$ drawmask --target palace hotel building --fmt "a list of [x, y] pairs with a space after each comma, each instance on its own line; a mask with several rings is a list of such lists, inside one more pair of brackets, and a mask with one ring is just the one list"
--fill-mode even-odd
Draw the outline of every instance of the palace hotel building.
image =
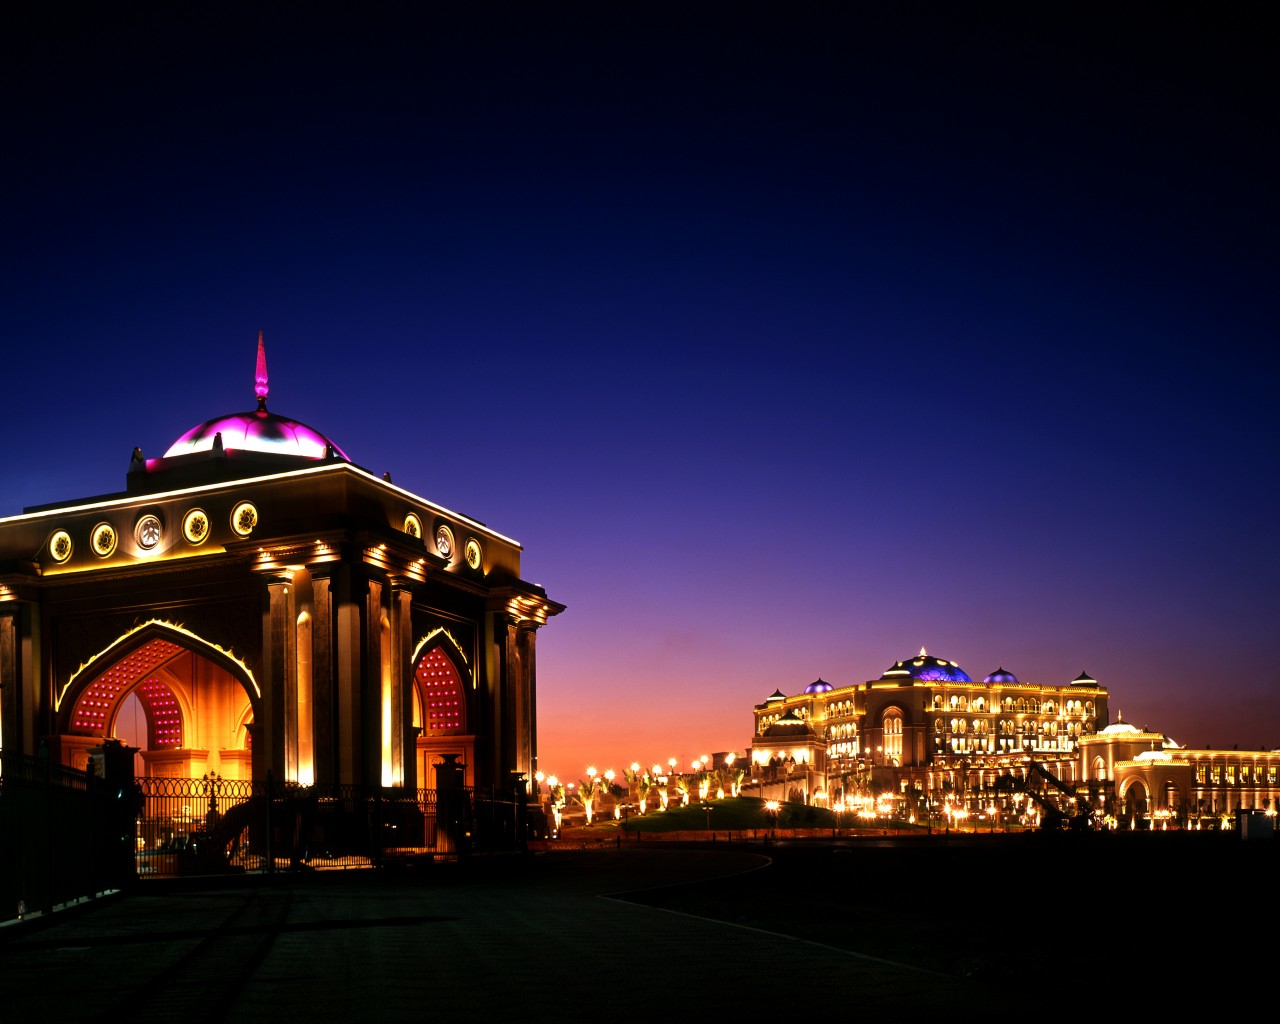
[[819, 678], [792, 697], [777, 690], [754, 708], [754, 732], [749, 754], [754, 792], [780, 800], [854, 809], [892, 801], [894, 814], [1036, 817], [1070, 804], [1079, 814], [1139, 827], [1196, 823], [1249, 810], [1274, 814], [1280, 797], [1280, 751], [1188, 750], [1164, 735], [1109, 719], [1109, 691], [1086, 673], [1062, 685], [1025, 682], [1001, 667], [977, 681], [955, 662], [921, 652], [892, 664], [878, 679], [840, 687]]

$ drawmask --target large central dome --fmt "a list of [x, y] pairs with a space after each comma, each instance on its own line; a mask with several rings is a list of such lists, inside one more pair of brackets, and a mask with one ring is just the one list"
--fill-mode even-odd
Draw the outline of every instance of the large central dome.
[[254, 390], [258, 401], [256, 410], [227, 414], [209, 419], [182, 434], [159, 458], [146, 459], [139, 447], [133, 450], [126, 487], [131, 494], [181, 486], [195, 486], [211, 482], [310, 468], [315, 464], [352, 463], [344, 451], [323, 434], [302, 422], [269, 412], [266, 405], [269, 390], [263, 336], [259, 333]]
[[316, 459], [336, 458], [347, 462], [351, 461], [340, 448], [321, 433], [303, 423], [268, 412], [266, 406], [269, 387], [263, 335], [260, 330], [255, 370], [255, 390], [258, 406], [254, 411], [224, 415], [206, 421], [186, 432], [174, 442], [164, 454], [165, 459], [211, 451], [215, 453], [246, 452]]
[[321, 433], [303, 423], [268, 412], [264, 408], [251, 412], [229, 414], [211, 419], [189, 430], [176, 440], [163, 455], [168, 458], [211, 450], [220, 444], [223, 451], [245, 451], [319, 459], [325, 458], [329, 447], [341, 461], [350, 461], [340, 448]]
[[954, 662], [928, 655], [923, 647], [917, 657], [897, 662], [882, 674], [881, 680], [889, 680], [905, 677], [925, 681], [972, 682], [967, 673]]

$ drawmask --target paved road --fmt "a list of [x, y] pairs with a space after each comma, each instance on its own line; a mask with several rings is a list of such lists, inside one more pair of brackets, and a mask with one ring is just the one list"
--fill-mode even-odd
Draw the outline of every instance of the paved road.
[[[800, 1013], [818, 1020], [837, 1008], [863, 1014], [895, 1009], [899, 1016], [956, 1008], [957, 998], [990, 1006], [995, 993], [981, 985], [790, 937], [621, 901], [620, 893], [753, 871], [765, 862], [758, 853], [723, 849], [590, 851], [488, 858], [390, 873], [361, 872], [148, 883], [131, 892], [0, 932], [0, 974], [5, 1020], [61, 1019], [198, 1024], [205, 1021], [270, 1022], [493, 1020], [515, 1016], [534, 1021], [596, 1019], [616, 1022], [703, 1019], [784, 1019]], [[760, 899], [813, 900], [799, 883], [795, 892], [761, 892]]]

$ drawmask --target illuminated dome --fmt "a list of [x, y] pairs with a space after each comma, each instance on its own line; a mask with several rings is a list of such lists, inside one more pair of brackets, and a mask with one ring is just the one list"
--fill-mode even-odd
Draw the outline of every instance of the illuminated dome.
[[241, 451], [319, 459], [325, 459], [329, 448], [340, 461], [350, 461], [342, 450], [321, 433], [302, 423], [268, 412], [263, 408], [255, 411], [225, 415], [211, 419], [189, 430], [176, 440], [164, 454], [165, 459], [220, 448], [225, 451]]
[[210, 451], [216, 456], [228, 453], [253, 453], [275, 456], [290, 456], [316, 460], [336, 458], [346, 462], [350, 461], [342, 450], [321, 433], [302, 423], [268, 412], [266, 406], [269, 387], [263, 334], [259, 331], [254, 388], [257, 399], [257, 409], [249, 412], [229, 414], [205, 421], [185, 433], [174, 442], [164, 454], [164, 460]]
[[766, 729], [763, 735], [772, 738], [807, 736], [813, 732], [807, 722], [793, 711], [788, 711]]
[[967, 673], [954, 662], [928, 655], [923, 647], [917, 657], [897, 662], [882, 674], [881, 680], [890, 681], [909, 678], [924, 681], [959, 682], [973, 682]]
[[1107, 726], [1100, 731], [1099, 735], [1106, 736], [1137, 735], [1141, 735], [1141, 731], [1131, 724], [1119, 720]]
[[803, 692], [807, 694], [821, 693], [830, 691], [834, 689], [833, 685], [820, 678], [806, 686]]
[[998, 684], [1017, 684], [1019, 681], [1015, 675], [1000, 667], [994, 672], [984, 678], [984, 683], [989, 685]]
[[1097, 680], [1091, 677], [1086, 672], [1082, 672], [1079, 676], [1072, 680], [1071, 685], [1092, 686], [1097, 686]]

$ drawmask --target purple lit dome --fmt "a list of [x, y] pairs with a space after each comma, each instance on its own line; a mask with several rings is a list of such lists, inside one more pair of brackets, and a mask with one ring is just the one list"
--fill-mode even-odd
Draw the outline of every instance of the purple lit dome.
[[973, 682], [967, 673], [954, 662], [928, 655], [923, 647], [916, 657], [897, 662], [882, 674], [880, 679], [885, 681], [904, 680], [908, 678], [923, 681], [956, 682]]
[[221, 448], [225, 451], [243, 451], [300, 457], [319, 460], [326, 458], [327, 448], [332, 448], [333, 456], [342, 461], [351, 461], [341, 449], [322, 434], [305, 424], [260, 409], [255, 411], [225, 415], [211, 419], [189, 430], [174, 442], [163, 456], [167, 458], [214, 450], [217, 436], [221, 435]]
[[268, 412], [266, 407], [269, 387], [263, 332], [259, 331], [253, 393], [257, 396], [257, 410], [220, 416], [192, 428], [175, 441], [163, 455], [165, 460], [202, 452], [212, 452], [216, 457], [227, 453], [250, 453], [320, 460], [324, 459], [351, 462], [340, 448], [319, 432], [300, 422]]
[[984, 683], [989, 685], [998, 684], [1017, 684], [1019, 681], [1015, 675], [1000, 667], [994, 672], [985, 677]]
[[806, 686], [803, 692], [807, 694], [821, 693], [830, 691], [834, 689], [833, 685], [820, 678]]

